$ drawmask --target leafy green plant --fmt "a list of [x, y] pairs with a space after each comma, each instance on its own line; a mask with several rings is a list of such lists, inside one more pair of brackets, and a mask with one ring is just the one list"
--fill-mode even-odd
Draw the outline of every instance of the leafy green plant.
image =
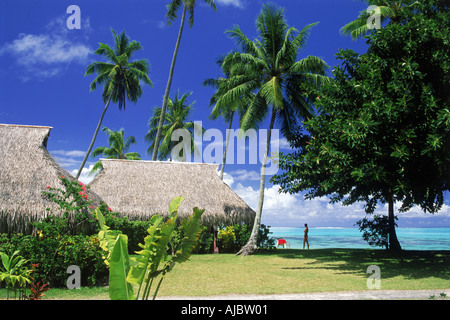
[[[244, 224], [236, 224], [232, 226], [228, 226], [224, 228], [219, 230], [218, 239], [219, 252], [236, 253], [239, 249], [247, 243], [250, 237], [252, 230], [250, 225]], [[261, 224], [258, 233], [257, 247], [260, 249], [269, 249], [275, 247], [275, 238], [271, 237], [270, 227], [263, 224]]]
[[[41, 221], [33, 223], [33, 225], [39, 234], [43, 236], [54, 236], [58, 234], [92, 234], [98, 232], [95, 217], [92, 213], [94, 209], [94, 201], [89, 198], [87, 193], [89, 186], [77, 181], [62, 176], [58, 178], [60, 179], [63, 185], [63, 189], [47, 186], [42, 193], [45, 198], [57, 204], [62, 211], [62, 215], [58, 217], [51, 215]], [[102, 203], [99, 205], [103, 213], [112, 210]], [[50, 208], [46, 209], [51, 212]], [[48, 233], [54, 231], [50, 234]]]
[[[105, 220], [100, 210], [95, 210], [100, 227], [99, 238], [101, 248], [106, 252], [105, 261], [110, 268], [109, 285], [109, 295], [112, 300], [122, 300], [149, 299], [155, 279], [160, 278], [152, 295], [154, 300], [167, 273], [173, 269], [176, 263], [181, 263], [187, 261], [196, 245], [202, 230], [201, 217], [204, 211], [197, 208], [193, 208], [193, 213], [189, 219], [184, 219], [177, 231], [178, 207], [185, 198], [179, 197], [172, 200], [169, 206], [169, 218], [166, 222], [162, 217], [155, 215], [150, 219], [150, 226], [147, 230], [148, 234], [144, 239], [144, 244], [140, 244], [141, 250], [137, 252], [138, 257], [132, 259], [136, 264], [131, 268], [130, 258], [128, 254], [128, 237], [123, 234], [115, 235], [113, 231], [105, 224]], [[135, 296], [132, 284], [138, 285], [138, 290]]]
[[4, 252], [0, 252], [1, 261], [2, 263], [0, 266], [0, 282], [5, 281], [8, 294], [7, 298], [9, 299], [9, 293], [11, 289], [16, 294], [18, 288], [19, 290], [19, 296], [20, 296], [26, 285], [31, 282], [30, 277], [31, 270], [26, 268], [26, 264], [28, 261], [19, 255], [19, 250], [17, 250], [10, 256]]
[[221, 245], [221, 249], [225, 252], [232, 252], [235, 248], [236, 236], [235, 231], [233, 226], [228, 226], [223, 229], [220, 229], [218, 233], [218, 239]]

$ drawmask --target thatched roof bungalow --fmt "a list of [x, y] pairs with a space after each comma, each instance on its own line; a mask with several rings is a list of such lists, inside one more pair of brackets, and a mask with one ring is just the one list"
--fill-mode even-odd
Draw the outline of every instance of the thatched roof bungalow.
[[[19, 232], [26, 233], [30, 232], [29, 222], [39, 220], [48, 215], [46, 208], [50, 208], [56, 216], [59, 212], [57, 205], [49, 201], [41, 195], [48, 185], [54, 188], [64, 188], [59, 178], [63, 176], [75, 180], [67, 171], [60, 167], [47, 151], [47, 143], [52, 127], [0, 124], [0, 233], [10, 233]], [[100, 202], [100, 198], [92, 192], [88, 190], [87, 194], [90, 199], [94, 200], [96, 205]]]
[[255, 212], [227, 185], [219, 178], [217, 173], [218, 165], [192, 163], [101, 159], [103, 169], [90, 184], [92, 190], [100, 196], [114, 211], [119, 212], [132, 220], [136, 219], [145, 220], [156, 214], [167, 216], [169, 204], [173, 198], [180, 196], [185, 198], [179, 208], [179, 216], [183, 218], [191, 215], [194, 207], [205, 209], [203, 216], [203, 224], [207, 226], [216, 226], [240, 223], [253, 223]]

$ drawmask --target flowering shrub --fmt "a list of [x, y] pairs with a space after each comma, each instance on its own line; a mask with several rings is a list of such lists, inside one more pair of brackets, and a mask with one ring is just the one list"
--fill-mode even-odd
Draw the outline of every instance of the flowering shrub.
[[[93, 212], [95, 208], [93, 200], [89, 199], [87, 192], [89, 187], [81, 182], [70, 180], [62, 175], [60, 179], [65, 189], [53, 188], [49, 185], [42, 193], [44, 197], [58, 205], [63, 212], [61, 217], [56, 218], [51, 214], [41, 222], [33, 223], [37, 230], [36, 233], [40, 236], [44, 236], [43, 229], [46, 229], [47, 235], [50, 230], [44, 223], [51, 223], [50, 229], [59, 234], [94, 234], [98, 232], [95, 217]], [[110, 215], [111, 209], [105, 204], [101, 202], [100, 209], [104, 215]], [[56, 225], [58, 228], [52, 228]], [[51, 209], [46, 209], [51, 212]]]

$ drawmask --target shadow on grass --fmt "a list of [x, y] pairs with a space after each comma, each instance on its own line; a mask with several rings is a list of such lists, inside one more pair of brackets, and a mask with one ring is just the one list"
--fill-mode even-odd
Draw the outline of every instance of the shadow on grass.
[[273, 255], [288, 259], [311, 259], [315, 260], [298, 267], [287, 267], [283, 269], [301, 269], [320, 268], [336, 270], [341, 273], [355, 273], [366, 274], [367, 267], [371, 265], [376, 265], [381, 268], [383, 278], [389, 278], [402, 276], [406, 279], [420, 279], [433, 277], [445, 280], [450, 280], [450, 250], [428, 251], [411, 251], [405, 250], [399, 253], [394, 253], [383, 250], [357, 249], [319, 249], [311, 250], [289, 249], [278, 249], [267, 251], [259, 251], [257, 255]]

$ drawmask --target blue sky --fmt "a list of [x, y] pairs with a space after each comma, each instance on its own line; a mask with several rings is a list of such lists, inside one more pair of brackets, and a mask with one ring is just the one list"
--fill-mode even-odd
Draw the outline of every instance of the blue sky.
[[[90, 92], [88, 87], [94, 76], [84, 77], [86, 66], [100, 58], [93, 54], [99, 42], [113, 44], [111, 28], [118, 32], [125, 30], [131, 39], [140, 42], [144, 49], [135, 55], [135, 59], [147, 58], [151, 65], [150, 76], [154, 88], [143, 85], [144, 94], [137, 104], [128, 103], [125, 111], [119, 111], [117, 105], [111, 105], [102, 125], [114, 130], [125, 129], [126, 136], [135, 136], [138, 142], [130, 151], [139, 152], [143, 160], [151, 160], [146, 151], [149, 145], [143, 139], [148, 129], [147, 123], [154, 107], [161, 106], [180, 20], [169, 26], [165, 18], [167, 0], [107, 0], [84, 1], [48, 0], [44, 1], [6, 0], [0, 3], [0, 123], [53, 126], [47, 148], [59, 164], [70, 172], [78, 169], [104, 106], [101, 97], [101, 90]], [[178, 89], [181, 93], [192, 92], [190, 102], [195, 102], [190, 121], [201, 121], [205, 129], [219, 129], [225, 135], [226, 124], [222, 120], [212, 121], [208, 119], [210, 113], [209, 100], [214, 92], [212, 88], [201, 85], [205, 79], [221, 75], [215, 61], [219, 56], [236, 48], [224, 32], [237, 24], [250, 39], [256, 37], [255, 20], [265, 0], [216, 0], [217, 8], [215, 12], [198, 0], [193, 29], [186, 26], [180, 48], [171, 91], [171, 97]], [[313, 22], [320, 22], [313, 30], [306, 46], [298, 58], [314, 55], [321, 57], [332, 67], [337, 64], [335, 54], [339, 48], [350, 48], [361, 53], [366, 52], [364, 40], [354, 41], [340, 34], [339, 29], [357, 16], [358, 12], [366, 8], [363, 2], [351, 0], [272, 0], [285, 9], [288, 24], [299, 29]], [[302, 195], [278, 195], [278, 186], [273, 186], [268, 180], [262, 222], [272, 226], [301, 226], [305, 223], [315, 226], [337, 226], [350, 227], [364, 215], [362, 203], [347, 207], [328, 204], [327, 198], [304, 201]], [[227, 164], [224, 180], [251, 206], [255, 208], [259, 186], [260, 163], [250, 164]], [[408, 213], [400, 215], [400, 226], [450, 226], [450, 207], [445, 205], [442, 212], [434, 216], [422, 213], [417, 208]], [[70, 5], [77, 5], [81, 12], [81, 29], [67, 29], [66, 21], [72, 14], [65, 12]], [[105, 134], [100, 131], [95, 147], [107, 145]], [[285, 141], [280, 136], [280, 151], [287, 151]], [[86, 169], [97, 160], [89, 159]], [[388, 210], [381, 206], [379, 211], [384, 213]], [[267, 122], [261, 128], [269, 127]]]

